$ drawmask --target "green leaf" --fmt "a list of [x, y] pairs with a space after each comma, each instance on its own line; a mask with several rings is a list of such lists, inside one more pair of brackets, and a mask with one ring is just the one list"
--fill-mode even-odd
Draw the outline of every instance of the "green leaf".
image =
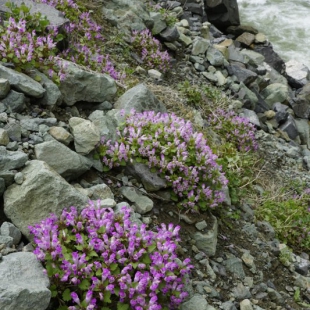
[[98, 255], [95, 251], [91, 251], [87, 256], [92, 257], [98, 257]]
[[148, 247], [148, 251], [149, 253], [153, 252], [156, 247], [156, 245], [152, 245]]
[[104, 294], [104, 302], [109, 303], [111, 303], [111, 298], [110, 300], [111, 294], [111, 292], [109, 291], [105, 291]]
[[141, 163], [143, 161], [141, 157], [136, 157], [135, 160], [137, 163]]
[[83, 279], [79, 285], [78, 286], [79, 288], [83, 290], [87, 290], [89, 288], [90, 284], [90, 283], [87, 279]]
[[114, 288], [114, 294], [117, 296], [119, 296], [119, 293], [120, 289], [121, 288], [118, 287]]
[[68, 307], [66, 306], [61, 306], [56, 310], [68, 310]]
[[124, 304], [119, 302], [117, 305], [117, 310], [128, 310], [129, 309], [129, 305], [128, 304]]
[[116, 270], [116, 269], [118, 266], [118, 264], [114, 263], [113, 262], [110, 266], [110, 270], [112, 271]]
[[96, 276], [99, 277], [102, 275], [102, 270], [98, 269], [96, 272]]
[[149, 255], [144, 255], [143, 260], [142, 258], [143, 263], [148, 264], [152, 263], [151, 262]]
[[71, 292], [69, 288], [68, 288], [63, 292], [62, 297], [62, 298], [66, 303], [66, 301], [70, 301], [72, 299], [71, 294]]
[[110, 170], [111, 169], [107, 166], [103, 166], [103, 171], [106, 172]]

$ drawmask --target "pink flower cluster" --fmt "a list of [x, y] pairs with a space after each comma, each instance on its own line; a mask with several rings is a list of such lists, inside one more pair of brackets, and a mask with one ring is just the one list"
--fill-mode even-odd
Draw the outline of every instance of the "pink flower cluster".
[[254, 125], [247, 119], [239, 116], [232, 111], [226, 111], [221, 109], [217, 109], [209, 118], [208, 121], [215, 130], [217, 132], [226, 138], [227, 141], [233, 143], [239, 151], [246, 152], [252, 150], [254, 151], [257, 150], [258, 146], [255, 136], [256, 129]]
[[175, 199], [182, 198], [182, 206], [197, 209], [197, 206], [202, 209], [209, 207], [215, 207], [224, 200], [224, 195], [222, 191], [223, 186], [228, 182], [224, 175], [221, 171], [221, 167], [216, 163], [217, 156], [213, 154], [202, 133], [195, 132], [190, 122], [180, 118], [173, 114], [157, 113], [151, 111], [140, 113], [132, 112], [126, 119], [125, 126], [119, 133], [119, 139], [115, 142], [102, 140], [99, 150], [104, 165], [110, 168], [126, 163], [129, 159], [133, 159], [147, 163], [150, 168], [158, 172], [166, 179], [176, 195]]
[[56, 44], [53, 39], [53, 35], [57, 35], [55, 33], [44, 36], [37, 36], [35, 30], [28, 32], [26, 28], [26, 22], [23, 18], [18, 21], [11, 17], [10, 16], [7, 26], [0, 31], [1, 38], [0, 45], [0, 60], [6, 62], [11, 62], [17, 64], [22, 69], [26, 70], [32, 67], [38, 67], [41, 65], [45, 65], [52, 67], [54, 63], [54, 59], [53, 56], [56, 50]]
[[132, 44], [134, 48], [138, 53], [145, 65], [149, 69], [154, 69], [152, 68], [158, 69], [164, 72], [168, 71], [170, 69], [170, 65], [171, 59], [167, 51], [162, 52], [160, 43], [157, 39], [152, 36], [151, 32], [147, 29], [139, 32], [134, 30], [131, 40]]
[[162, 224], [157, 232], [147, 230], [143, 223], [140, 227], [130, 221], [130, 208], [124, 207], [118, 215], [111, 208], [100, 208], [91, 202], [79, 215], [75, 207], [71, 207], [70, 211], [64, 210], [59, 220], [55, 215], [29, 228], [34, 237], [36, 247], [34, 252], [45, 265], [49, 276], [53, 284], [57, 283], [56, 292], [69, 290], [67, 300], [68, 309], [72, 310], [83, 309], [97, 309], [117, 303], [128, 305], [131, 309], [140, 310], [161, 310], [164, 303], [168, 302], [170, 309], [176, 309], [188, 294], [184, 290], [185, 275], [189, 274], [191, 267], [189, 258], [183, 261], [177, 260], [176, 250], [179, 239], [178, 234], [180, 227]]

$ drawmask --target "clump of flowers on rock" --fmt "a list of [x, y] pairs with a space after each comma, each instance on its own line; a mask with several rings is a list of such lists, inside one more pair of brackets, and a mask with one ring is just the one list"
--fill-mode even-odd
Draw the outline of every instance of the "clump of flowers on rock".
[[221, 171], [221, 167], [216, 162], [217, 156], [213, 154], [202, 133], [195, 132], [190, 121], [186, 121], [173, 114], [161, 113], [156, 113], [152, 111], [138, 113], [133, 111], [126, 119], [124, 127], [118, 132], [119, 138], [117, 142], [107, 141], [103, 140], [98, 149], [106, 171], [113, 167], [124, 165], [130, 160], [146, 163], [152, 171], [157, 172], [164, 177], [173, 190], [172, 197], [175, 200], [181, 199], [181, 206], [204, 210], [210, 207], [215, 207], [224, 200], [224, 195], [222, 191], [223, 186], [227, 185], [227, 180]]
[[188, 258], [182, 261], [177, 258], [176, 251], [179, 238], [178, 234], [180, 227], [162, 224], [156, 233], [146, 229], [145, 223], [140, 226], [131, 222], [130, 217], [130, 209], [124, 206], [118, 214], [109, 208], [101, 208], [91, 201], [88, 206], [79, 214], [75, 207], [63, 211], [59, 219], [54, 215], [29, 228], [34, 237], [36, 247], [34, 252], [43, 263], [51, 282], [52, 296], [58, 298], [61, 308], [71, 310], [111, 309], [126, 310], [130, 309], [145, 310], [176, 309], [188, 294], [184, 291], [185, 277], [192, 267]]

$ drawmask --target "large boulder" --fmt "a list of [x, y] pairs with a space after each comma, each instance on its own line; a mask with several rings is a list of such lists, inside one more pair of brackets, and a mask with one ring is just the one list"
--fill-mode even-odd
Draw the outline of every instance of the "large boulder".
[[[73, 180], [77, 178], [85, 172], [90, 169], [92, 165], [90, 161], [86, 158], [78, 154], [71, 150], [63, 144], [55, 140], [51, 140], [46, 142], [35, 145], [35, 154], [37, 159], [45, 162], [51, 167], [57, 171], [61, 176], [68, 180]], [[57, 156], [54, 155], [57, 154]]]
[[0, 263], [0, 309], [7, 310], [46, 310], [49, 304], [51, 296], [51, 291], [48, 289], [49, 285], [49, 280], [47, 275], [43, 272], [43, 268], [42, 266], [33, 253], [27, 252], [17, 252], [3, 257]]
[[62, 65], [64, 68], [65, 74], [65, 78], [62, 82], [59, 87], [60, 91], [63, 96], [63, 100], [66, 105], [71, 106], [80, 101], [88, 102], [92, 102], [99, 103], [112, 98], [115, 94], [117, 90], [115, 80], [108, 75], [92, 71], [71, 62], [62, 60]]
[[204, 0], [205, 8], [208, 17], [208, 21], [214, 25], [219, 29], [223, 31], [230, 26], [236, 26], [240, 25], [239, 11], [238, 6], [237, 0]]
[[16, 71], [12, 69], [0, 65], [0, 77], [8, 80], [11, 86], [12, 87], [13, 87], [18, 91], [24, 93], [24, 94], [32, 97], [39, 98], [43, 97], [45, 90], [41, 85], [30, 77], [22, 73]]
[[137, 112], [149, 111], [151, 110], [157, 112], [166, 112], [166, 108], [144, 84], [140, 84], [130, 89], [121, 96], [116, 102], [114, 106], [117, 109], [124, 110], [125, 114], [129, 113], [133, 108]]
[[60, 215], [63, 209], [71, 206], [75, 206], [81, 210], [86, 204], [88, 200], [87, 196], [82, 194], [72, 186], [65, 181], [57, 172], [48, 166], [45, 162], [37, 160], [32, 160], [22, 171], [24, 178], [22, 185], [13, 184], [4, 192], [4, 211], [6, 215], [12, 222], [29, 240], [31, 237], [29, 231], [28, 226], [37, 223], [46, 218], [52, 213]]

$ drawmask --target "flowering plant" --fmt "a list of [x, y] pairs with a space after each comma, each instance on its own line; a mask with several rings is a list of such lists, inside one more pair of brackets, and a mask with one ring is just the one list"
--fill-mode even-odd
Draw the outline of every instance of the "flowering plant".
[[233, 144], [239, 151], [246, 152], [252, 150], [257, 150], [258, 145], [257, 144], [255, 136], [255, 132], [256, 130], [254, 125], [250, 123], [248, 119], [236, 115], [234, 111], [227, 111], [220, 109], [218, 109], [210, 115], [208, 120], [210, 124], [217, 133], [226, 139], [226, 141]]
[[152, 36], [151, 32], [147, 29], [139, 32], [134, 30], [131, 40], [133, 48], [137, 51], [143, 62], [148, 69], [154, 69], [152, 68], [158, 69], [164, 72], [168, 71], [170, 68], [170, 64], [171, 60], [169, 55], [167, 51], [160, 51], [161, 45], [157, 39]]
[[189, 273], [191, 267], [189, 258], [183, 261], [177, 260], [176, 250], [179, 239], [178, 232], [181, 227], [162, 224], [157, 232], [147, 230], [145, 223], [140, 226], [131, 222], [129, 208], [123, 207], [118, 214], [109, 208], [101, 208], [91, 202], [79, 215], [75, 207], [71, 207], [70, 211], [64, 210], [59, 219], [54, 215], [29, 228], [34, 237], [36, 247], [34, 252], [39, 260], [43, 261], [46, 271], [52, 282], [51, 288], [53, 297], [57, 297], [62, 309], [74, 310], [111, 309], [125, 310], [129, 309], [140, 310], [153, 310], [168, 309], [166, 305], [175, 310], [188, 294], [184, 290], [185, 275]]
[[98, 148], [99, 154], [101, 155], [105, 170], [109, 170], [114, 166], [125, 165], [130, 159], [148, 164], [152, 171], [158, 171], [167, 181], [174, 191], [172, 198], [177, 201], [180, 197], [182, 200], [181, 205], [185, 207], [190, 207], [197, 210], [197, 204], [202, 211], [209, 207], [214, 207], [224, 200], [224, 195], [222, 191], [222, 187], [227, 184], [227, 180], [221, 171], [221, 167], [216, 163], [217, 156], [213, 154], [202, 133], [194, 132], [193, 128], [191, 123], [172, 114], [150, 112], [137, 113], [133, 111], [126, 119], [124, 127], [118, 132], [119, 138], [116, 142], [102, 140], [101, 144]]

